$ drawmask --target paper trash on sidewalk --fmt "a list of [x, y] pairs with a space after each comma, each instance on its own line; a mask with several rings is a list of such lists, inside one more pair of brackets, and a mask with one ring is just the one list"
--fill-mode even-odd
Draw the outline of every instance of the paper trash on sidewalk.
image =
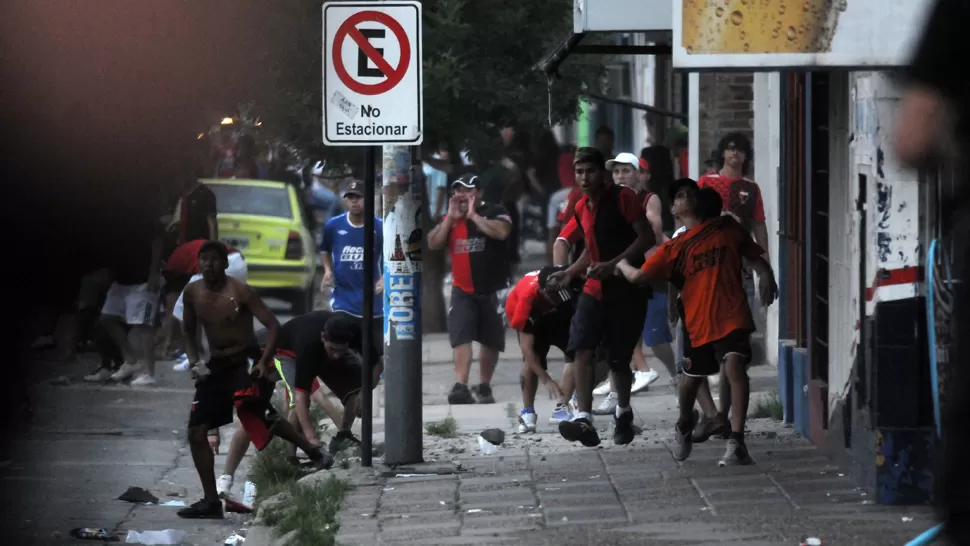
[[160, 506], [169, 507], [185, 507], [186, 505], [184, 501], [178, 500], [170, 500], [160, 504]]
[[480, 447], [481, 452], [486, 455], [496, 454], [499, 450], [498, 446], [493, 444], [480, 435], [478, 438], [478, 442]]
[[239, 534], [234, 533], [228, 537], [224, 543], [224, 546], [238, 546], [243, 545], [246, 539], [245, 537], [239, 535]]
[[172, 546], [181, 544], [185, 537], [184, 531], [171, 529], [160, 531], [140, 531], [129, 530], [125, 542], [129, 544], [140, 544], [148, 546]]

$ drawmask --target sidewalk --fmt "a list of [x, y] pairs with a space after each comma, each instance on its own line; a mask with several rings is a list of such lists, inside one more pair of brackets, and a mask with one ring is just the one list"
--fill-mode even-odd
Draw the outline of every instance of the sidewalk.
[[[655, 367], [662, 375], [651, 391], [635, 396], [632, 405], [643, 432], [629, 447], [612, 444], [612, 418], [600, 417], [595, 421], [604, 443], [593, 449], [565, 443], [547, 417], [555, 404], [541, 391], [538, 398], [539, 434], [515, 435], [516, 416], [521, 406], [518, 377], [522, 359], [512, 333], [493, 381], [495, 405], [448, 406], [445, 395], [455, 380], [446, 335], [428, 335], [424, 342], [424, 422], [434, 422], [451, 415], [460, 424], [457, 438], [425, 437], [425, 464], [388, 471], [377, 458], [373, 471], [358, 468], [349, 474], [358, 487], [345, 498], [338, 543], [344, 545], [402, 544], [673, 544], [798, 545], [805, 537], [819, 537], [826, 545], [901, 544], [932, 525], [928, 508], [874, 506], [843, 471], [790, 429], [766, 418], [749, 421], [748, 443], [756, 466], [721, 469], [715, 463], [723, 452], [724, 442], [715, 440], [696, 446], [690, 460], [678, 464], [671, 456], [677, 402], [667, 386], [669, 379], [658, 362]], [[776, 389], [776, 369], [759, 365], [751, 369], [753, 397]], [[477, 440], [478, 434], [487, 427], [506, 430], [506, 440], [496, 455], [482, 455]], [[246, 546], [267, 544], [268, 530], [254, 526]], [[383, 441], [383, 411], [376, 413], [374, 443]], [[549, 368], [556, 378], [561, 373], [562, 357], [554, 349]], [[419, 474], [415, 477], [394, 477], [398, 474]]]

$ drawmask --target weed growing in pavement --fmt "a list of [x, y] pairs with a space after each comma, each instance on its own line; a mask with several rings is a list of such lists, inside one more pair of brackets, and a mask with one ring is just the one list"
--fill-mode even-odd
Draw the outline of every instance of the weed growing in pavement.
[[436, 436], [443, 438], [453, 438], [457, 436], [458, 424], [456, 420], [450, 415], [440, 421], [426, 424], [425, 428], [427, 435]]
[[780, 422], [783, 418], [783, 406], [777, 392], [772, 392], [765, 395], [757, 397], [754, 402], [754, 407], [751, 413], [751, 418], [770, 418]]
[[324, 482], [307, 485], [291, 482], [286, 490], [291, 496], [290, 501], [273, 507], [265, 514], [261, 515], [265, 523], [273, 527], [275, 535], [280, 536], [296, 531], [294, 538], [287, 542], [287, 546], [331, 546], [335, 544], [335, 537], [339, 529], [338, 515], [344, 498], [350, 487], [347, 482], [331, 476]]
[[258, 501], [264, 499], [286, 490], [293, 483], [307, 474], [305, 470], [292, 464], [287, 460], [286, 447], [286, 442], [281, 439], [277, 439], [269, 444], [266, 448], [257, 454], [250, 470], [249, 479], [256, 485]]

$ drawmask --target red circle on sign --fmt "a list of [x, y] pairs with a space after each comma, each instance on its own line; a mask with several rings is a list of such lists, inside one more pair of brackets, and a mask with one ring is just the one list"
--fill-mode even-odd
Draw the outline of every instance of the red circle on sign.
[[[403, 27], [394, 19], [385, 13], [374, 11], [362, 11], [350, 16], [336, 31], [333, 44], [332, 59], [335, 71], [340, 80], [352, 91], [362, 95], [376, 95], [388, 92], [401, 82], [409, 66], [411, 53], [410, 45]], [[375, 84], [364, 84], [352, 78], [346, 69], [342, 59], [342, 48], [344, 41], [349, 36], [361, 48], [370, 60], [384, 72], [386, 79], [382, 82]], [[393, 68], [369, 43], [356, 27], [362, 22], [377, 22], [386, 26], [399, 42], [400, 56], [397, 68]]]

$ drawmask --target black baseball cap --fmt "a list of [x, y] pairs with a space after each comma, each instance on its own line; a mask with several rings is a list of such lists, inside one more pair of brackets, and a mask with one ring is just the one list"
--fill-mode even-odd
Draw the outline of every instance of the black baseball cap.
[[673, 182], [668, 188], [668, 197], [671, 202], [673, 202], [678, 192], [682, 189], [688, 189], [698, 193], [699, 187], [694, 179], [686, 178], [682, 178]]
[[464, 174], [450, 184], [452, 189], [459, 185], [468, 188], [476, 189], [480, 187], [479, 176], [472, 174]]
[[342, 194], [343, 198], [349, 195], [355, 195], [363, 197], [363, 186], [359, 181], [354, 180], [347, 183]]

